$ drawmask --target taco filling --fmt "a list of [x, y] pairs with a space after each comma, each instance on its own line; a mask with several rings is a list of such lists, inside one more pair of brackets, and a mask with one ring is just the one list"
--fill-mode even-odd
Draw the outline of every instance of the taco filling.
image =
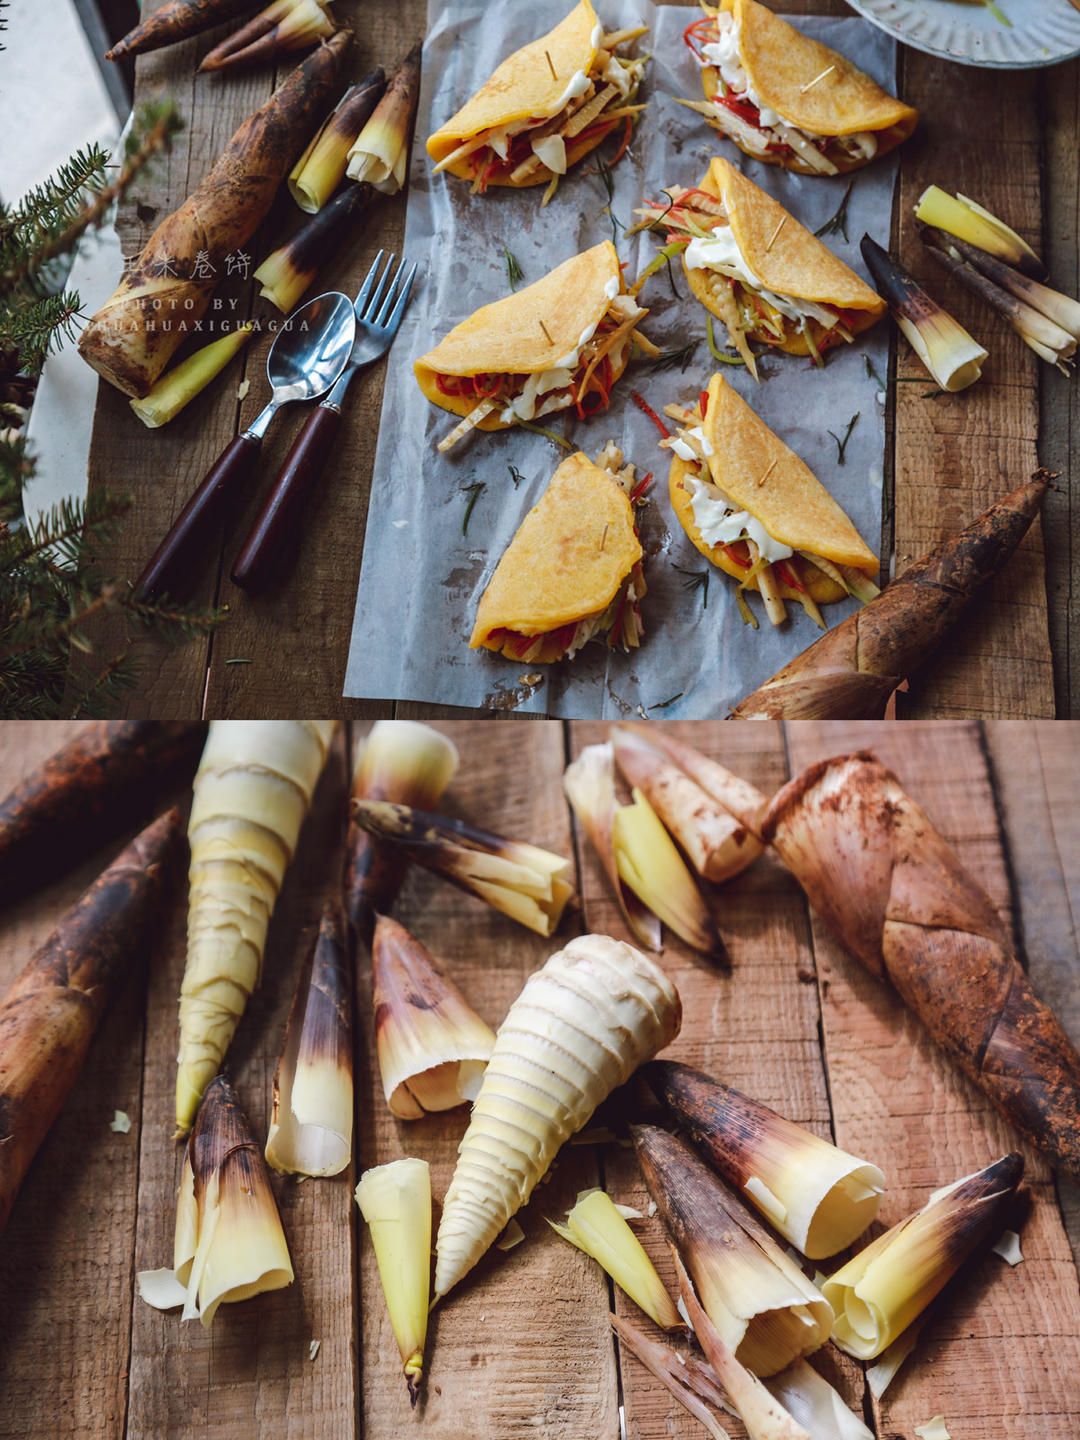
[[[488, 416], [496, 416], [503, 426], [532, 421], [572, 407], [580, 420], [608, 409], [611, 387], [624, 370], [635, 341], [651, 353], [657, 348], [636, 330], [637, 323], [647, 314], [627, 293], [614, 293], [601, 321], [582, 330], [576, 346], [558, 358], [552, 367], [538, 373], [503, 372], [456, 375], [434, 372], [434, 384], [441, 395], [451, 399], [476, 401], [468, 415], [437, 446], [445, 452]], [[607, 294], [618, 282], [609, 281]]]

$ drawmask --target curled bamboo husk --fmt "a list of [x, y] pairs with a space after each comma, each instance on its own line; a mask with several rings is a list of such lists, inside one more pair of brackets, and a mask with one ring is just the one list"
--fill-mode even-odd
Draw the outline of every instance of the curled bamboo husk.
[[139, 1273], [137, 1277], [139, 1296], [156, 1309], [169, 1309], [183, 1305], [182, 1319], [197, 1318], [209, 1329], [221, 1303], [233, 1303], [292, 1284], [294, 1272], [265, 1161], [235, 1092], [224, 1076], [217, 1076], [207, 1087], [187, 1145], [176, 1215], [173, 1268]]
[[228, 257], [244, 247], [266, 215], [280, 185], [334, 91], [337, 72], [352, 38], [349, 32], [339, 31], [297, 66], [278, 90], [234, 135], [208, 173], [181, 207], [161, 222], [114, 292], [83, 329], [78, 348], [83, 359], [108, 381], [129, 396], [144, 398], [206, 309], [219, 278], [225, 274]]
[[56, 930], [26, 965], [0, 1004], [0, 1233], [6, 1224], [20, 1186], [38, 1148], [56, 1118], [85, 1061], [94, 1033], [109, 1001], [131, 968], [145, 959], [148, 940], [160, 908], [169, 866], [180, 842], [179, 814], [175, 809], [155, 821], [132, 842], [62, 918]]
[[426, 1112], [447, 1110], [474, 1099], [496, 1039], [493, 1030], [476, 1014], [436, 960], [403, 926], [386, 916], [378, 916], [372, 946], [373, 1001], [377, 1050], [384, 1091], [391, 1112], [399, 1119], [420, 1119]]
[[663, 748], [635, 727], [619, 726], [612, 730], [615, 762], [630, 787], [639, 788], [701, 877], [718, 884], [740, 873], [762, 852], [762, 845], [731, 812], [729, 808], [700, 786], [694, 777], [681, 768]]
[[865, 1231], [876, 1217], [886, 1179], [877, 1167], [842, 1150], [739, 1091], [676, 1061], [651, 1061], [643, 1074], [708, 1163], [790, 1243], [811, 1259], [821, 1259], [843, 1250]]
[[889, 981], [937, 1042], [1018, 1129], [1036, 1142], [1053, 1164], [1080, 1180], [1080, 1058], [1048, 1007], [1036, 995], [1014, 954], [1011, 936], [990, 901], [919, 806], [904, 791], [896, 777], [871, 754], [864, 752], [816, 762], [777, 793], [764, 817], [762, 832], [801, 884], [816, 911], [835, 936], [876, 978]]

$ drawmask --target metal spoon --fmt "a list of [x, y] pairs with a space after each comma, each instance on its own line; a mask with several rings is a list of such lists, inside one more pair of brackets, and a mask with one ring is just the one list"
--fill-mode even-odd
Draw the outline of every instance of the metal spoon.
[[136, 598], [149, 603], [166, 594], [174, 600], [186, 599], [194, 587], [202, 563], [235, 496], [248, 476], [261, 449], [261, 441], [278, 409], [287, 402], [317, 399], [334, 385], [351, 355], [356, 324], [352, 301], [342, 292], [329, 292], [307, 303], [291, 315], [277, 335], [267, 358], [267, 374], [272, 390], [271, 400], [250, 426], [229, 443], [187, 503], [139, 577], [135, 588]]

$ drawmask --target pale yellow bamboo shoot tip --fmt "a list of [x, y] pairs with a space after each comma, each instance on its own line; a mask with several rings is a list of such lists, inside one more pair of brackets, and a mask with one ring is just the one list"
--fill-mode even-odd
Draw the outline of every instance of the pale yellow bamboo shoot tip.
[[408, 1157], [364, 1172], [356, 1188], [355, 1198], [369, 1230], [393, 1333], [400, 1353], [410, 1400], [415, 1407], [421, 1381], [427, 1328], [431, 1246], [431, 1201], [430, 1172], [426, 1161]]

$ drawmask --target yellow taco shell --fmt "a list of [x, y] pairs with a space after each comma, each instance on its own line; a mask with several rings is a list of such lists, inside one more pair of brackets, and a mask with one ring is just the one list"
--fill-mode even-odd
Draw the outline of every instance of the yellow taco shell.
[[[854, 334], [867, 329], [885, 314], [887, 303], [770, 195], [755, 185], [725, 159], [714, 156], [699, 188], [722, 200], [738, 247], [751, 271], [764, 287], [781, 296], [832, 305], [854, 312], [848, 323]], [[722, 314], [711, 299], [701, 271], [686, 268], [684, 254], [684, 268], [691, 291], [705, 307], [722, 319]], [[809, 353], [805, 338], [798, 332], [775, 346], [793, 354]]]
[[[525, 635], [540, 635], [606, 610], [643, 552], [635, 530], [632, 504], [618, 482], [579, 451], [560, 464], [538, 504], [528, 513], [499, 562], [479, 602], [470, 648], [502, 649], [502, 643], [489, 637], [503, 627]], [[551, 663], [563, 654], [560, 646], [552, 645], [553, 654], [542, 653], [538, 663]]]
[[[600, 322], [611, 303], [612, 280], [624, 290], [617, 252], [608, 240], [566, 261], [538, 281], [480, 309], [448, 333], [437, 347], [415, 361], [414, 372], [424, 396], [439, 407], [464, 417], [476, 406], [473, 398], [444, 395], [436, 385], [435, 374], [458, 376], [501, 373], [532, 374], [555, 368], [556, 361], [575, 349], [585, 328]], [[484, 430], [508, 428], [496, 411], [479, 423]], [[629, 355], [628, 346], [621, 364], [613, 367], [613, 381], [621, 375]]]
[[[720, 374], [709, 381], [707, 410], [702, 430], [713, 451], [708, 464], [715, 483], [734, 503], [758, 518], [772, 537], [794, 549], [821, 556], [835, 564], [851, 565], [875, 579], [880, 564], [850, 520], [807, 465], [776, 436]], [[696, 548], [714, 564], [740, 581], [746, 573], [719, 548], [704, 541], [693, 516], [690, 491], [684, 482], [694, 466], [674, 456], [669, 474], [669, 494], [677, 518]], [[807, 585], [815, 602], [828, 603], [845, 598], [843, 589], [821, 572], [813, 572]], [[796, 598], [797, 592], [780, 582], [783, 598]], [[758, 589], [756, 577], [746, 588]]]
[[[819, 136], [841, 136], [863, 131], [879, 132], [896, 127], [896, 133], [879, 138], [878, 157], [906, 140], [915, 128], [919, 113], [888, 93], [844, 56], [804, 34], [757, 0], [721, 0], [720, 11], [732, 13], [739, 28], [739, 51], [751, 90], [765, 105], [777, 111], [788, 123]], [[807, 168], [796, 157], [757, 157], [795, 170]], [[716, 70], [709, 66], [703, 74], [706, 94], [711, 99], [716, 89]], [[850, 161], [834, 160], [842, 173], [859, 167], [867, 161], [852, 156]]]
[[[448, 121], [427, 139], [427, 151], [436, 164], [467, 140], [482, 131], [526, 119], [546, 120], [558, 113], [569, 82], [579, 69], [587, 74], [598, 52], [591, 38], [599, 22], [589, 0], [582, 0], [553, 31], [508, 56], [476, 94]], [[602, 136], [586, 142], [574, 141], [567, 146], [568, 168], [601, 141]], [[447, 168], [459, 177], [470, 178], [471, 173], [468, 157]], [[542, 173], [517, 184], [529, 185], [546, 182], [551, 172], [542, 166]], [[490, 183], [513, 183], [506, 179]]]

